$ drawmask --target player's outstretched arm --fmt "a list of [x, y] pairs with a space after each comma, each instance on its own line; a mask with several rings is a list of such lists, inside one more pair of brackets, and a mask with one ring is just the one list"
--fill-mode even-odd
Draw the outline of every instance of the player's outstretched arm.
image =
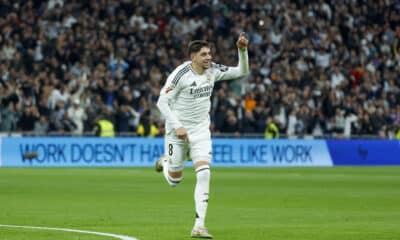
[[238, 49], [238, 54], [239, 58], [238, 62], [238, 66], [234, 67], [229, 67], [221, 68], [219, 69], [220, 73], [218, 77], [217, 76], [217, 80], [224, 80], [233, 79], [245, 76], [249, 73], [249, 68], [248, 53], [247, 49], [249, 42], [249, 40], [245, 37], [245, 33], [242, 32], [239, 36], [236, 45]]

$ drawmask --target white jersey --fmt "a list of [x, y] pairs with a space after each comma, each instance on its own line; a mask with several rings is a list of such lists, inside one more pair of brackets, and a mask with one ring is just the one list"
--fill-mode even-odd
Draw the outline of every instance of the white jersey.
[[209, 114], [211, 105], [210, 98], [215, 82], [221, 80], [235, 79], [246, 75], [249, 71], [248, 57], [247, 50], [239, 50], [239, 64], [235, 67], [229, 67], [222, 65], [212, 63], [210, 68], [205, 70], [203, 74], [199, 75], [191, 68], [191, 61], [185, 62], [176, 68], [169, 76], [164, 86], [161, 90], [157, 105], [159, 109], [166, 119], [166, 129], [167, 133], [180, 127], [183, 127], [188, 130], [195, 128], [199, 124], [209, 120]]

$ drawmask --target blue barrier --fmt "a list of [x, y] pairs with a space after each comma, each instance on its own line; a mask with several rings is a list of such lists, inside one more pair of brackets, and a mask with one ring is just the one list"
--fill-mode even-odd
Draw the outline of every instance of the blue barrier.
[[[110, 166], [114, 167], [133, 166], [153, 166], [154, 160], [163, 154], [163, 139], [133, 138], [67, 138], [56, 137], [54, 138], [3, 138], [2, 143], [2, 166], [29, 167], [29, 166], [36, 167], [92, 167], [106, 167]], [[33, 153], [37, 153], [37, 157], [27, 157]]]
[[213, 139], [213, 166], [249, 166], [247, 167], [258, 166], [332, 166], [332, 161], [327, 148], [325, 141], [321, 140], [276, 140], [254, 139]]
[[[12, 167], [96, 167], [153, 166], [157, 158], [163, 154], [163, 139], [159, 138], [152, 139], [144, 138], [69, 138], [55, 137], [53, 138], [3, 138], [1, 146], [0, 160], [1, 166]], [[279, 140], [269, 141], [262, 139], [213, 139], [213, 158], [212, 165], [218, 166], [331, 166], [332, 162], [325, 141], [321, 140]], [[37, 153], [36, 157], [30, 153]]]
[[400, 141], [396, 140], [327, 140], [327, 143], [334, 165], [400, 165]]
[[[344, 165], [400, 165], [400, 141], [394, 140], [277, 140], [252, 139], [213, 139], [213, 155], [212, 166], [219, 166], [265, 167], [274, 166], [321, 166]], [[7, 138], [0, 138], [0, 166], [11, 167], [122, 167], [131, 166], [152, 167], [157, 158], [164, 153], [164, 141], [160, 138], [151, 139], [147, 138], [79, 138], [64, 137], [44, 138]]]

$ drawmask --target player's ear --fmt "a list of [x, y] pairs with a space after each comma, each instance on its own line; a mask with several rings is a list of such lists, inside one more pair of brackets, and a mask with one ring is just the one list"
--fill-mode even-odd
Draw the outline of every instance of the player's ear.
[[190, 59], [193, 60], [195, 56], [196, 53], [191, 53], [190, 55]]

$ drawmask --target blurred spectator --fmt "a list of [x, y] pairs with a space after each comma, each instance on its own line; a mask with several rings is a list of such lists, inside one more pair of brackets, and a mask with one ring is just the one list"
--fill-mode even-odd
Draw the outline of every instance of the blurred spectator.
[[396, 133], [396, 139], [400, 140], [400, 129], [398, 129]]
[[154, 124], [149, 111], [146, 111], [146, 112], [142, 114], [139, 125], [137, 129], [137, 134], [140, 136], [154, 137], [159, 135], [159, 130], [155, 124]]
[[68, 112], [65, 111], [63, 114], [61, 121], [61, 126], [58, 130], [62, 133], [72, 133], [76, 131], [78, 127], [73, 120], [69, 117]]
[[37, 136], [46, 136], [49, 130], [49, 125], [45, 116], [40, 116], [39, 121], [35, 122], [34, 129], [34, 135]]
[[270, 117], [268, 117], [266, 121], [266, 128], [264, 134], [265, 139], [275, 139], [279, 138], [280, 135], [279, 134], [280, 131], [276, 120], [274, 120]]
[[232, 109], [228, 109], [226, 114], [226, 118], [224, 123], [221, 129], [221, 132], [228, 133], [232, 133], [237, 136], [241, 135], [240, 134], [240, 130], [239, 126], [240, 126], [237, 118], [234, 111]]
[[11, 102], [6, 105], [1, 106], [0, 115], [0, 132], [3, 132], [10, 133], [18, 130], [17, 126], [21, 114], [20, 113], [15, 107], [14, 103], [12, 102]]
[[253, 92], [249, 92], [247, 96], [245, 98], [245, 108], [246, 112], [251, 112], [255, 108], [257, 103], [255, 99], [255, 96]]
[[246, 133], [255, 133], [257, 129], [257, 124], [252, 111], [245, 111], [243, 118], [241, 122], [241, 132]]
[[120, 79], [124, 77], [125, 73], [129, 66], [129, 64], [119, 56], [118, 55], [115, 59], [112, 55], [109, 65], [111, 72], [112, 77], [114, 78], [118, 78]]
[[18, 125], [19, 129], [20, 129], [25, 132], [32, 132], [34, 129], [35, 124], [39, 119], [40, 116], [37, 110], [36, 106], [29, 105], [24, 107], [21, 117], [19, 119]]
[[115, 135], [115, 129], [114, 124], [112, 120], [110, 115], [100, 115], [97, 120], [94, 128], [95, 134], [96, 136], [105, 137], [114, 137]]
[[136, 120], [140, 115], [132, 108], [126, 103], [122, 103], [116, 114], [116, 131], [119, 133], [127, 133], [135, 131], [137, 126]]
[[63, 131], [64, 127], [63, 123], [63, 119], [66, 112], [66, 107], [64, 102], [62, 101], [58, 101], [53, 111], [51, 111], [50, 120], [50, 130], [53, 131], [58, 132]]
[[78, 99], [73, 99], [72, 102], [72, 107], [71, 105], [68, 109], [67, 115], [70, 120], [74, 123], [75, 127], [72, 132], [75, 135], [82, 135], [83, 133], [83, 123], [86, 119], [87, 117], [85, 113], [83, 108], [80, 105], [80, 100]]

